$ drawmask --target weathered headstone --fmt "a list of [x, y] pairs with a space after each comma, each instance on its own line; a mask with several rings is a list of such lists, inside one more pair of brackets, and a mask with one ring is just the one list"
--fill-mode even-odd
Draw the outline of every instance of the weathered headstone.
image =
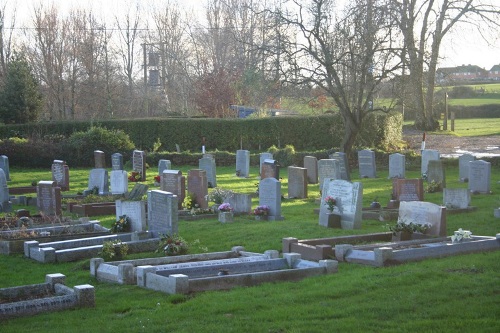
[[126, 171], [122, 170], [112, 170], [110, 174], [110, 176], [111, 194], [115, 195], [119, 195], [124, 194], [128, 192], [128, 176]]
[[396, 153], [389, 155], [389, 179], [394, 178], [405, 178], [405, 170], [406, 164], [405, 159], [405, 155], [397, 153]]
[[133, 201], [137, 201], [142, 200], [145, 195], [147, 194], [148, 186], [144, 184], [136, 183], [130, 192], [128, 193], [127, 198], [128, 200]]
[[259, 205], [266, 205], [270, 207], [268, 218], [270, 220], [282, 220], [283, 218], [281, 215], [281, 182], [274, 178], [265, 178], [260, 181], [259, 186]]
[[120, 200], [116, 200], [115, 204], [116, 210], [116, 220], [119, 220], [119, 217], [125, 215], [130, 219], [131, 225], [131, 232], [139, 232], [147, 230], [146, 215], [146, 201], [134, 201]]
[[401, 202], [399, 209], [398, 223], [403, 223], [410, 224], [408, 223], [421, 224], [431, 224], [431, 228], [427, 230], [426, 234], [436, 236], [446, 237], [446, 208], [429, 202], [418, 202]]
[[307, 175], [308, 183], [311, 184], [317, 184], [318, 182], [318, 161], [316, 157], [312, 156], [305, 156], [303, 162], [304, 166], [307, 170]]
[[182, 203], [185, 197], [185, 178], [180, 170], [164, 170], [161, 176], [160, 190], [172, 193], [177, 196], [178, 200], [178, 209], [182, 209]]
[[320, 159], [317, 164], [318, 168], [318, 172], [319, 184], [321, 190], [325, 179], [341, 179], [341, 170], [339, 161], [334, 159]]
[[471, 195], [469, 190], [464, 188], [444, 188], [443, 199], [443, 205], [448, 208], [457, 209], [465, 209], [469, 207], [471, 200]]
[[4, 171], [5, 175], [7, 181], [10, 181], [10, 175], [9, 160], [7, 156], [5, 155], [1, 155], [0, 158], [0, 169], [2, 169]]
[[0, 212], [8, 212], [12, 211], [8, 187], [7, 185], [7, 181], [4, 170], [0, 168]]
[[491, 163], [482, 160], [478, 160], [469, 162], [469, 177], [468, 187], [471, 192], [480, 193], [490, 193], [491, 171]]
[[320, 210], [320, 226], [322, 221], [321, 216], [327, 214], [328, 208], [324, 201], [327, 196], [332, 196], [336, 201], [336, 205], [335, 212], [338, 212], [341, 216], [341, 225], [342, 229], [360, 229], [362, 220], [362, 208], [363, 194], [362, 183], [358, 182], [351, 182], [339, 179], [325, 179], [323, 184], [322, 195]]
[[69, 191], [69, 168], [64, 161], [60, 160], [54, 160], [52, 166], [51, 171], [52, 169], [52, 179], [56, 184], [56, 186], [60, 188], [61, 191]]
[[99, 150], [95, 150], [94, 153], [95, 169], [102, 169], [106, 168], [105, 158], [105, 154], [104, 152]]
[[141, 181], [146, 181], [146, 153], [143, 151], [138, 150], [134, 150], [133, 152], [132, 161], [133, 171], [134, 171], [138, 172], [141, 177]]
[[158, 175], [160, 175], [161, 176], [164, 170], [168, 170], [172, 169], [171, 166], [171, 161], [169, 160], [164, 159], [160, 159], [158, 163]]
[[463, 154], [458, 158], [459, 162], [459, 180], [463, 182], [468, 182], [469, 174], [469, 162], [474, 161], [476, 157], [470, 154]]
[[443, 161], [439, 160], [431, 160], [428, 162], [427, 181], [428, 183], [435, 182], [436, 184], [440, 184], [441, 189], [446, 187], [446, 184], [445, 169], [443, 165]]
[[233, 209], [233, 213], [250, 214], [252, 210], [252, 208], [251, 195], [247, 194], [233, 193], [232, 194], [225, 198], [224, 202], [226, 202], [230, 204]]
[[375, 152], [371, 150], [365, 150], [367, 149], [358, 151], [358, 162], [360, 178], [376, 178], [376, 169]]
[[259, 158], [260, 156], [259, 169], [259, 175], [262, 175], [262, 168], [263, 164], [266, 159], [273, 160], [273, 156], [272, 153], [266, 152], [262, 153], [260, 153]]
[[199, 158], [199, 169], [204, 170], [206, 171], [208, 186], [210, 188], [215, 188], [217, 185], [216, 170], [216, 166], [215, 157], [214, 159], [212, 155], [205, 154], [200, 160]]
[[394, 194], [395, 198], [400, 201], [424, 201], [424, 196], [423, 183], [422, 179], [418, 178], [419, 179], [394, 179], [393, 186], [395, 185], [395, 189]]
[[296, 198], [300, 199], [307, 198], [308, 194], [307, 179], [307, 169], [298, 167], [288, 166], [288, 198]]
[[263, 162], [261, 170], [261, 179], [273, 177], [272, 178], [279, 180], [279, 166], [278, 162], [272, 159], [267, 159]]
[[244, 178], [249, 177], [250, 161], [250, 152], [247, 150], [237, 150], [236, 155], [236, 173], [238, 177], [242, 177]]
[[200, 208], [204, 209], [208, 209], [208, 202], [207, 198], [208, 194], [208, 183], [206, 174], [205, 170], [196, 169], [192, 170], [189, 170], [187, 179], [188, 185], [188, 192], [193, 193], [196, 202]]
[[329, 156], [330, 159], [334, 159], [339, 161], [340, 173], [340, 179], [350, 181], [349, 167], [347, 155], [345, 153], [341, 152], [336, 152]]
[[427, 174], [428, 170], [428, 162], [431, 160], [438, 160], [440, 159], [440, 155], [439, 151], [435, 150], [428, 149], [424, 149], [421, 153], [421, 173], [422, 175]]
[[123, 170], [123, 155], [119, 153], [115, 153], [111, 155], [112, 170]]
[[39, 181], [37, 188], [37, 209], [47, 215], [55, 215], [59, 216], [62, 214], [61, 205], [61, 190], [54, 181]]
[[178, 233], [178, 197], [172, 194], [172, 193], [159, 190], [153, 190], [148, 192], [148, 231], [155, 237], [159, 237], [162, 235], [172, 235]]
[[101, 195], [105, 195], [109, 194], [109, 187], [108, 172], [106, 169], [100, 168], [102, 169], [93, 169], [90, 171], [88, 185], [88, 190], [93, 191], [95, 187], [96, 188], [98, 189], [98, 194]]
[[177, 154], [178, 153], [182, 152], [181, 151], [180, 145], [179, 144], [175, 144]]

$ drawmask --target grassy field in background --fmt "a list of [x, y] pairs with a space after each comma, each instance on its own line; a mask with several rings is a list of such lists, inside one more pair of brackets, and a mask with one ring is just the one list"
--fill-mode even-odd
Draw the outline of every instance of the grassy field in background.
[[[91, 309], [70, 310], [9, 320], [1, 323], [1, 332], [262, 332], [454, 332], [500, 332], [500, 251], [428, 260], [391, 267], [375, 268], [355, 264], [339, 263], [338, 274], [313, 277], [297, 282], [268, 283], [255, 287], [237, 288], [229, 291], [207, 292], [188, 295], [168, 295], [134, 286], [122, 286], [99, 282], [90, 276], [88, 259], [70, 263], [42, 264], [25, 258], [21, 255], [0, 256], [0, 288], [42, 282], [46, 273], [62, 273], [67, 275], [67, 286], [88, 283], [96, 287], [96, 307]], [[319, 195], [318, 185], [310, 184], [309, 199], [282, 201], [283, 221], [256, 221], [250, 216], [238, 216], [233, 224], [221, 224], [215, 219], [195, 221], [179, 221], [179, 234], [190, 242], [197, 239], [212, 252], [229, 250], [232, 246], [241, 245], [248, 251], [262, 252], [269, 249], [281, 250], [282, 237], [316, 238], [387, 231], [387, 222], [365, 219], [361, 230], [328, 229], [318, 225], [318, 216], [312, 212], [319, 205], [314, 201]], [[499, 206], [500, 169], [492, 169], [492, 195], [473, 195], [472, 204], [478, 208], [475, 212], [447, 216], [447, 235], [460, 228], [470, 229], [474, 234], [492, 236], [499, 232], [500, 220], [493, 218], [493, 209]], [[376, 196], [384, 206], [388, 202], [391, 188], [387, 170], [379, 168], [377, 179], [360, 179], [357, 170], [353, 170], [352, 179], [363, 183], [363, 206], [367, 207]], [[244, 179], [237, 178], [233, 167], [217, 167], [217, 181], [219, 188], [232, 189], [241, 193], [253, 193], [256, 189], [258, 167], [252, 167], [250, 178]], [[33, 181], [50, 180], [50, 170], [39, 170], [12, 168], [9, 187], [29, 185]], [[88, 180], [89, 169], [70, 169], [71, 194], [84, 190]], [[452, 188], [467, 187], [458, 181], [458, 167], [447, 167], [447, 185]], [[425, 201], [442, 204], [442, 193], [425, 193]], [[407, 171], [407, 178], [418, 178], [420, 173], [416, 164]], [[287, 195], [287, 170], [282, 168], [282, 194]], [[114, 220], [114, 216], [100, 216], [102, 224], [109, 227]], [[128, 256], [133, 258], [154, 256], [151, 252]], [[147, 184], [152, 186], [155, 172], [150, 171]], [[184, 174], [193, 167], [180, 167]], [[258, 198], [253, 198], [253, 207], [257, 205]], [[15, 205], [14, 209], [27, 208]]]
[[[450, 134], [458, 136], [479, 136], [500, 135], [500, 118], [478, 118], [476, 119], [455, 119], [455, 130], [453, 133], [450, 129], [451, 125], [451, 120], [448, 120], [448, 130], [446, 131], [429, 132], [435, 134], [443, 134], [447, 135]], [[413, 126], [414, 121], [405, 121], [403, 126]]]

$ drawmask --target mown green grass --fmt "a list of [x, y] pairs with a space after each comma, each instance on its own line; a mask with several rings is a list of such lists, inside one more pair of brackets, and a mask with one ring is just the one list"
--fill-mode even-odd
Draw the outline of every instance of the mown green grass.
[[[42, 264], [27, 259], [20, 255], [0, 256], [0, 286], [5, 287], [42, 282], [46, 273], [65, 273], [68, 286], [88, 283], [96, 287], [96, 307], [91, 309], [78, 309], [9, 320], [1, 323], [1, 332], [243, 332], [498, 332], [500, 328], [500, 251], [428, 260], [391, 267], [377, 268], [341, 263], [337, 274], [308, 278], [302, 281], [269, 283], [249, 288], [237, 288], [229, 291], [207, 292], [189, 295], [168, 295], [132, 286], [122, 286], [98, 282], [89, 275], [88, 260], [70, 263]], [[386, 231], [386, 223], [375, 220], [365, 220], [361, 230], [328, 229], [318, 226], [318, 217], [312, 212], [318, 205], [315, 201], [319, 194], [318, 185], [309, 185], [309, 200], [283, 200], [282, 209], [285, 221], [255, 221], [249, 216], [236, 217], [234, 224], [221, 224], [215, 219], [195, 221], [179, 221], [179, 233], [190, 242], [197, 239], [211, 251], [224, 251], [235, 245], [243, 245], [249, 251], [261, 252], [270, 249], [281, 250], [281, 238], [291, 236], [301, 239]], [[492, 169], [492, 195], [474, 195], [471, 203], [479, 208], [473, 212], [447, 216], [448, 235], [460, 227], [472, 230], [474, 234], [493, 236], [499, 231], [499, 221], [493, 218], [493, 208], [499, 206], [500, 174], [499, 169]], [[380, 170], [378, 179], [358, 179], [358, 173], [354, 169], [353, 180], [362, 182], [364, 189], [363, 206], [367, 206], [377, 196], [383, 205], [387, 203], [391, 187], [386, 170]], [[217, 167], [218, 187], [250, 193], [255, 191], [257, 168], [251, 167], [251, 177], [247, 179], [235, 178], [233, 167]], [[11, 187], [24, 185], [34, 180], [50, 180], [50, 171], [45, 171], [11, 168]], [[88, 169], [70, 169], [71, 194], [85, 189], [88, 177]], [[447, 187], [467, 187], [458, 181], [458, 168], [447, 167]], [[442, 203], [442, 193], [426, 194], [425, 201]], [[287, 172], [281, 169], [282, 193], [286, 196]], [[419, 170], [407, 170], [407, 178], [418, 178]], [[99, 217], [108, 227], [114, 220], [113, 216]], [[149, 257], [151, 252], [133, 256]], [[182, 167], [183, 173], [190, 167]], [[151, 184], [154, 172], [150, 172]]]
[[[500, 135], [500, 118], [476, 118], [474, 119], [455, 119], [455, 127], [453, 133], [451, 130], [451, 121], [452, 120], [448, 119], [448, 131], [442, 131], [428, 132], [434, 134], [452, 135], [465, 137], [468, 136], [481, 136]], [[406, 126], [410, 126], [414, 125], [414, 121], [405, 121], [404, 124]]]

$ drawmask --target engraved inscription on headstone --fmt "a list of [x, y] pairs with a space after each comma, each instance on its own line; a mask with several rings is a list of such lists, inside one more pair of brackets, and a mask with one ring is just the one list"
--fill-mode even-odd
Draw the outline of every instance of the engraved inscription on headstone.
[[112, 166], [112, 170], [123, 170], [123, 155], [119, 153], [113, 153], [111, 157]]
[[471, 195], [469, 190], [464, 188], [444, 188], [443, 199], [443, 204], [449, 209], [466, 209], [469, 207], [471, 199]]
[[176, 196], [169, 192], [154, 190], [148, 192], [148, 230], [152, 233], [153, 237], [159, 237], [162, 235], [171, 235], [178, 232], [178, 211], [177, 196]]
[[52, 166], [52, 179], [61, 190], [62, 191], [68, 191], [69, 189], [69, 168], [64, 161], [60, 160], [54, 160]]
[[416, 201], [414, 202], [400, 202], [398, 222], [401, 223], [431, 224], [431, 228], [425, 232], [430, 235], [445, 237], [446, 235], [446, 208], [429, 202]]
[[324, 203], [327, 196], [332, 196], [336, 201], [336, 207], [334, 211], [340, 213], [341, 217], [341, 225], [342, 229], [360, 229], [361, 225], [363, 193], [362, 192], [362, 183], [356, 182], [352, 183], [348, 181], [336, 179], [325, 179], [323, 186], [320, 210], [320, 214], [326, 214], [328, 211], [327, 205]]
[[134, 150], [133, 153], [132, 159], [133, 171], [139, 172], [141, 176], [141, 181], [145, 181], [146, 179], [146, 156], [144, 151], [136, 150]]
[[396, 179], [395, 183], [396, 185], [396, 198], [400, 201], [423, 201], [424, 199], [423, 183], [422, 179]]

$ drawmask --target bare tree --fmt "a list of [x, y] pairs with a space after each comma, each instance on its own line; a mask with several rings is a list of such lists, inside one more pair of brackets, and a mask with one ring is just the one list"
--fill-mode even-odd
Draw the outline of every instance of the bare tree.
[[7, 7], [7, 2], [3, 2], [0, 6], [0, 79], [2, 79], [7, 71], [7, 63], [11, 56], [12, 50], [12, 37], [13, 29], [16, 19], [16, 13], [15, 8], [11, 17], [10, 24], [9, 28], [7, 33], [5, 26], [5, 23]]

